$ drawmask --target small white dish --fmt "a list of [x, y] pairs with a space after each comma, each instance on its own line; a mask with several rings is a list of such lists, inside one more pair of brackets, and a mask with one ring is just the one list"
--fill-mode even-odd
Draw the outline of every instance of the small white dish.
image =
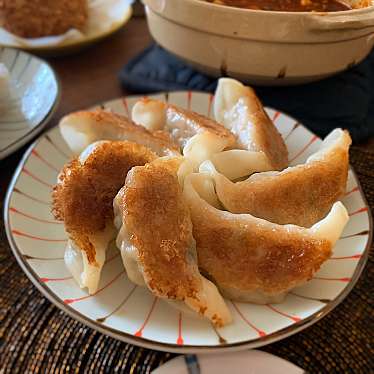
[[59, 96], [59, 86], [57, 78], [52, 68], [44, 61], [25, 52], [9, 48], [0, 48], [0, 63], [4, 64], [9, 72], [10, 76], [10, 97], [0, 97], [0, 160], [18, 149], [37, 134], [41, 131], [53, 114], [58, 102]]
[[218, 374], [283, 374], [301, 374], [305, 372], [302, 369], [289, 362], [274, 355], [262, 351], [254, 350], [231, 353], [225, 353], [218, 355], [193, 355], [179, 356], [167, 362], [152, 372], [152, 374], [207, 374], [211, 373]]
[[[89, 295], [77, 285], [66, 268], [63, 259], [67, 236], [62, 223], [55, 221], [51, 213], [51, 190], [63, 165], [72, 157], [69, 148], [62, 138], [59, 129], [55, 127], [43, 135], [29, 148], [15, 173], [7, 194], [4, 210], [5, 227], [12, 250], [21, 267], [37, 288], [52, 302], [75, 319], [105, 334], [126, 342], [153, 349], [181, 353], [204, 353], [242, 350], [262, 346], [282, 339], [306, 328], [333, 310], [349, 293], [357, 281], [367, 260], [372, 234], [372, 226], [370, 212], [353, 170], [349, 171], [346, 195], [343, 202], [351, 216], [342, 236], [335, 247], [332, 258], [328, 260], [308, 283], [292, 291], [281, 304], [257, 305], [227, 301], [233, 317], [233, 323], [223, 328], [215, 329], [209, 321], [177, 310], [164, 301], [153, 296], [147, 289], [135, 286], [126, 276], [118, 249], [109, 249], [98, 291], [93, 295]], [[289, 151], [291, 165], [303, 163], [322, 141], [294, 119], [268, 108], [268, 113], [284, 138]], [[212, 112], [212, 95], [196, 92], [173, 92], [151, 96], [209, 116]], [[100, 104], [104, 108], [109, 108], [118, 113], [128, 115], [139, 97], [132, 96]]]

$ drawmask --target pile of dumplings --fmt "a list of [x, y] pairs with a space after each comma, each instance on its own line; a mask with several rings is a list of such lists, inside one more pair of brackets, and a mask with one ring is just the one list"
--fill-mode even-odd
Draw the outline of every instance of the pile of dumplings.
[[335, 129], [323, 141], [319, 150], [309, 157], [305, 164], [289, 167], [287, 146], [252, 89], [233, 79], [221, 78], [213, 102], [215, 120], [161, 101], [145, 98], [138, 101], [132, 109], [132, 119], [104, 110], [76, 112], [64, 117], [59, 124], [62, 136], [77, 157], [63, 167], [53, 191], [53, 215], [64, 222], [69, 238], [65, 254], [65, 264], [80, 286], [93, 295], [97, 290], [108, 247], [115, 240], [120, 252], [128, 278], [137, 285], [147, 287], [154, 295], [167, 300], [178, 308], [189, 309], [208, 319], [217, 327], [229, 324], [232, 318], [224, 298], [251, 303], [280, 303], [291, 289], [308, 281], [329, 257], [348, 220], [347, 210], [339, 200], [345, 192], [348, 172], [350, 137], [347, 131]]

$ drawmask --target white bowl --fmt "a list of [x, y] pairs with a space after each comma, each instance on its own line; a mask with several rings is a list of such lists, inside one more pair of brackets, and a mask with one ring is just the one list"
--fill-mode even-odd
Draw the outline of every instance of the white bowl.
[[226, 74], [251, 83], [273, 85], [297, 84], [320, 79], [351, 67], [364, 59], [368, 54], [374, 45], [374, 6], [348, 11], [328, 13], [302, 12], [280, 12], [249, 10], [212, 4], [200, 0], [144, 0], [149, 28], [153, 37], [161, 46], [190, 63], [203, 72], [216, 76]]
[[4, 97], [0, 97], [0, 160], [4, 158], [17, 150], [31, 139], [44, 128], [52, 117], [57, 107], [60, 96], [60, 91], [58, 79], [50, 65], [44, 61], [28, 53], [17, 50], [12, 48], [2, 47], [0, 51], [0, 63], [4, 64], [9, 72], [10, 77], [9, 88], [9, 93]]

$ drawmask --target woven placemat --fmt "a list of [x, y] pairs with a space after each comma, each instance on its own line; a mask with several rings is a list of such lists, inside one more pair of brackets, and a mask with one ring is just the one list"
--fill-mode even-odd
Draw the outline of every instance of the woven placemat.
[[[5, 235], [3, 222], [1, 222], [0, 245], [0, 373], [7, 373], [102, 372], [147, 373], [176, 355], [144, 349], [112, 339], [85, 326], [69, 317], [54, 306], [38, 292], [21, 270], [11, 252]], [[310, 373], [368, 373], [374, 371], [373, 352], [373, 310], [372, 287], [374, 283], [373, 253], [371, 252], [368, 263], [357, 285], [343, 303], [322, 320], [306, 330], [289, 338], [262, 348], [264, 350], [289, 360]], [[353, 146], [351, 153], [351, 162], [356, 171], [372, 210], [374, 206], [374, 153], [363, 151]]]

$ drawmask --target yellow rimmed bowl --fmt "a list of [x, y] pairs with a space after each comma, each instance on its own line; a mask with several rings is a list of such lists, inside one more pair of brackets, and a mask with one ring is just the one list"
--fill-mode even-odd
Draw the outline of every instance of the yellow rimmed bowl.
[[[116, 19], [109, 23], [107, 27], [103, 27], [95, 29], [89, 29], [81, 38], [68, 38], [62, 41], [53, 41], [41, 43], [35, 43], [35, 39], [31, 39], [29, 44], [20, 42], [15, 38], [10, 37], [7, 35], [0, 35], [0, 46], [21, 49], [25, 51], [47, 57], [54, 56], [60, 56], [75, 53], [92, 45], [110, 36], [118, 31], [127, 24], [131, 17], [133, 12], [131, 4], [133, 0], [117, 0], [112, 2], [108, 6], [111, 13], [116, 15]], [[98, 6], [103, 6], [103, 3], [97, 2]], [[39, 38], [37, 39], [41, 40], [44, 38]]]

